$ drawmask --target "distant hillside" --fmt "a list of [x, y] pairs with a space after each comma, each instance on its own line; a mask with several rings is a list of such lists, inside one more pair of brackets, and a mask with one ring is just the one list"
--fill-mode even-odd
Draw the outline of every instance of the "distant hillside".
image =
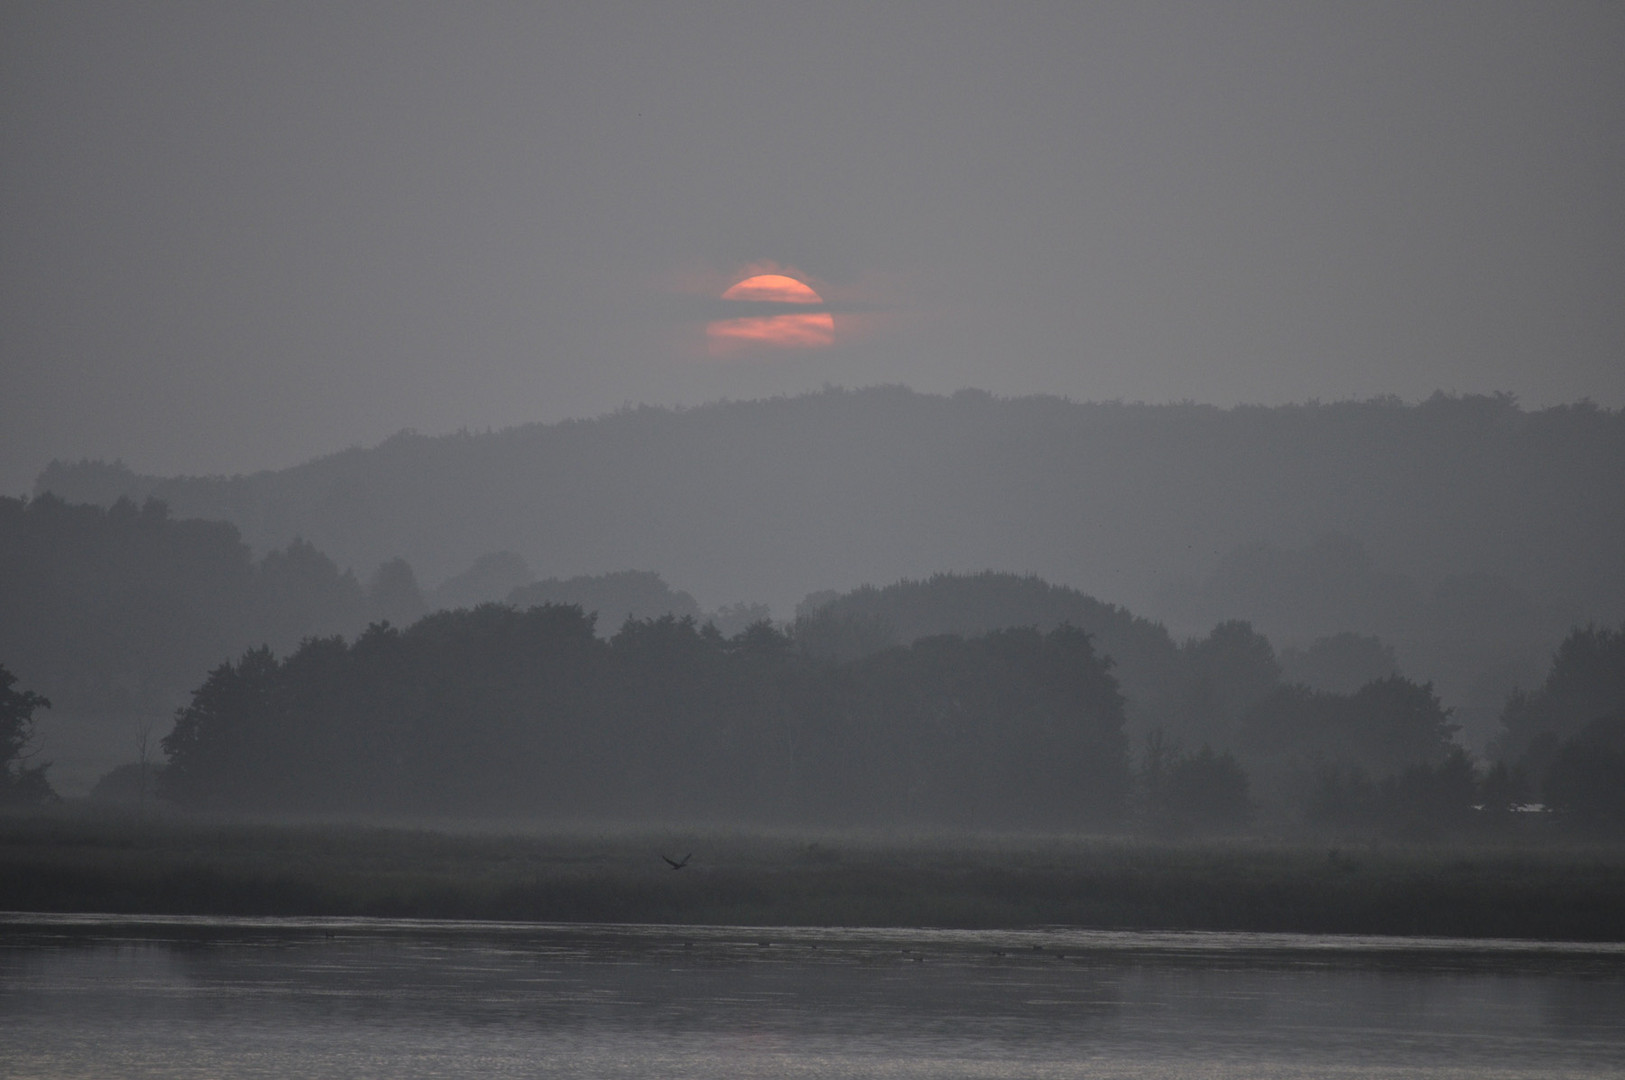
[[977, 574], [938, 574], [924, 580], [906, 580], [882, 587], [866, 586], [845, 594], [826, 593], [809, 596], [799, 608], [793, 634], [804, 647], [844, 659], [934, 635], [951, 634], [970, 637], [1010, 627], [1029, 627], [1048, 632], [1066, 624], [1089, 633], [1096, 651], [1107, 658], [1127, 700], [1131, 727], [1181, 726], [1177, 699], [1188, 674], [1180, 649], [1164, 626], [1070, 588], [1052, 585], [1037, 577], [985, 571]]
[[1625, 413], [1583, 405], [1528, 411], [1506, 398], [1436, 398], [1412, 407], [1395, 401], [1222, 409], [1195, 405], [1080, 404], [1052, 398], [999, 399], [970, 390], [946, 397], [880, 388], [674, 410], [641, 407], [597, 419], [437, 437], [403, 433], [374, 448], [348, 450], [292, 468], [229, 478], [156, 478], [104, 463], [51, 464], [35, 487], [72, 500], [160, 497], [180, 516], [229, 519], [259, 552], [303, 537], [344, 565], [369, 567], [400, 554], [431, 584], [461, 572], [490, 551], [514, 552], [542, 578], [594, 574], [640, 565], [685, 585], [705, 607], [741, 600], [770, 601], [782, 615], [808, 592], [993, 566], [1029, 572], [1153, 614], [1168, 582], [1202, 578], [1237, 548], [1263, 543], [1294, 549], [1325, 533], [1353, 538], [1387, 572], [1409, 575], [1427, 589], [1450, 574], [1488, 573], [1541, 600], [1560, 599], [1583, 617], [1616, 618], [1625, 610]]
[[311, 635], [354, 633], [380, 617], [408, 621], [422, 599], [411, 594], [411, 571], [399, 562], [382, 566], [367, 588], [307, 542], [295, 540], [256, 559], [230, 523], [175, 518], [161, 502], [115, 502], [110, 508], [70, 504], [49, 495], [30, 500], [0, 498], [0, 664], [53, 703], [38, 719], [40, 761], [55, 763], [48, 779], [66, 792], [84, 791], [101, 773], [134, 757], [135, 735], [149, 728], [162, 735], [174, 710], [215, 666], [251, 646], [266, 643], [284, 652]]

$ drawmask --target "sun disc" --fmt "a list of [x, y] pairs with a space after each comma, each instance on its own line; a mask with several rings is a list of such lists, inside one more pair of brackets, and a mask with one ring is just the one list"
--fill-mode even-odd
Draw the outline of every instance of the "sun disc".
[[722, 300], [768, 301], [815, 304], [823, 303], [822, 297], [808, 285], [796, 279], [780, 274], [760, 274], [738, 282], [723, 293]]

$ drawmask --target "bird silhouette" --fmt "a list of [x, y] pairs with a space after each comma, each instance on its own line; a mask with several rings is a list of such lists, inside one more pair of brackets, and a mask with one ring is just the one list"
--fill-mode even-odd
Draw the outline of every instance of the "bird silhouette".
[[680, 860], [674, 860], [663, 855], [661, 857], [670, 867], [674, 871], [684, 868], [692, 857], [692, 853], [686, 855]]

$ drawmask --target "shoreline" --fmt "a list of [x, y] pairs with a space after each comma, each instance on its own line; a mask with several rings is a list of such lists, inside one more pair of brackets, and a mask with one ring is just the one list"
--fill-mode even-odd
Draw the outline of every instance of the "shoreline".
[[292, 937], [321, 934], [325, 938], [395, 935], [539, 939], [648, 940], [662, 945], [785, 948], [828, 942], [881, 947], [901, 940], [928, 941], [950, 952], [982, 948], [991, 943], [1014, 947], [1000, 957], [1019, 960], [1029, 951], [1040, 956], [1186, 957], [1206, 955], [1245, 959], [1264, 957], [1304, 960], [1327, 954], [1389, 958], [1499, 957], [1613, 959], [1625, 962], [1625, 941], [1302, 933], [1297, 931], [1115, 930], [1066, 926], [966, 929], [936, 927], [761, 925], [509, 921], [428, 917], [127, 914], [100, 912], [45, 912], [0, 910], [0, 938], [7, 933], [100, 936], [108, 931], [120, 938], [167, 939], [265, 933]]
[[[912, 836], [879, 833], [670, 831], [470, 825], [472, 832], [365, 823], [278, 823], [50, 814], [0, 817], [0, 912], [67, 915], [426, 919], [585, 925], [907, 928], [1324, 934], [1524, 941], [1625, 942], [1625, 847], [1550, 844], [1360, 845], [1308, 839], [1146, 840], [1123, 836]], [[692, 866], [672, 872], [659, 857], [679, 848], [696, 851]]]

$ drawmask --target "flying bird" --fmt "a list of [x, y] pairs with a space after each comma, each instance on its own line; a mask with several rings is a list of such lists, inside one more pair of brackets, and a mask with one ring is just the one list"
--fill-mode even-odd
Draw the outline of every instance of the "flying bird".
[[674, 871], [684, 868], [692, 857], [692, 853], [685, 855], [680, 861], [672, 859], [663, 855], [661, 857], [670, 867]]

